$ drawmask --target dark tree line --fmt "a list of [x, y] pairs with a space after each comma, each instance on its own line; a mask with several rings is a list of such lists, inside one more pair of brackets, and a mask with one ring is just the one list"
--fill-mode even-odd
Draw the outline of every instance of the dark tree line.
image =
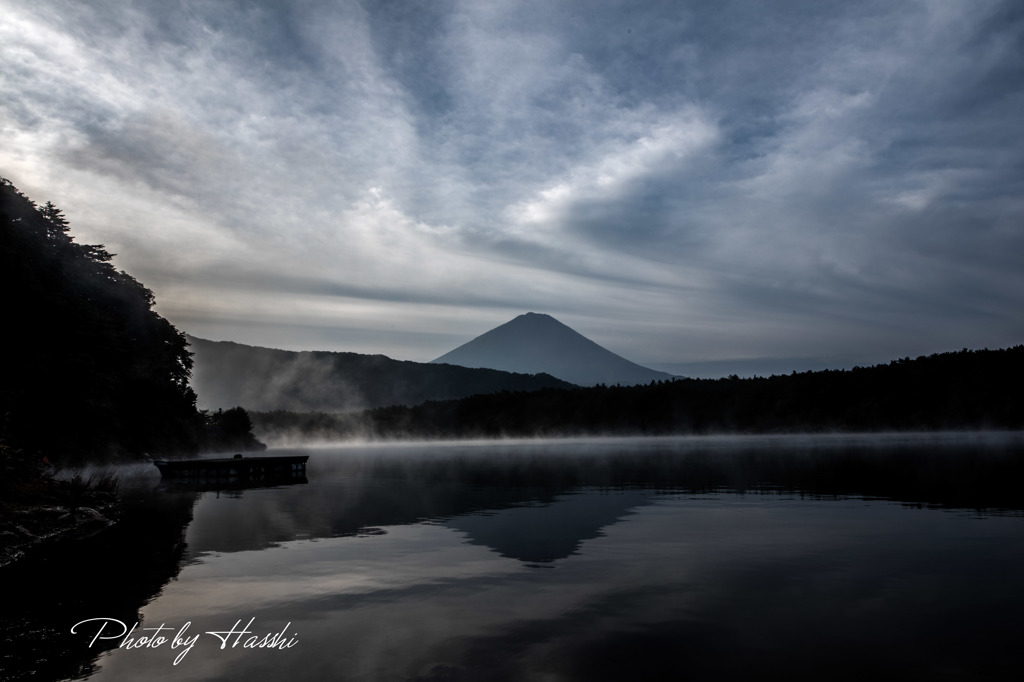
[[253, 425], [249, 415], [246, 410], [241, 407], [235, 407], [227, 410], [219, 409], [215, 412], [202, 410], [205, 425], [202, 448], [209, 451], [219, 451], [240, 450], [249, 451], [266, 449], [266, 445], [256, 439], [252, 432]]
[[154, 294], [129, 274], [111, 265], [112, 255], [102, 246], [76, 243], [62, 212], [50, 202], [40, 208], [6, 180], [0, 180], [0, 273], [3, 289], [3, 373], [0, 385], [0, 437], [6, 452], [35, 453], [55, 458], [193, 453], [205, 444], [210, 417], [196, 410], [196, 395], [189, 384], [193, 361], [184, 335], [153, 310]]
[[906, 358], [873, 367], [798, 373], [764, 378], [681, 379], [642, 386], [610, 386], [473, 396], [462, 400], [429, 402], [413, 407], [396, 406], [347, 415], [274, 412], [253, 414], [257, 433], [295, 437], [450, 438], [517, 436], [750, 433], [1024, 428], [1024, 345], [1002, 350], [958, 351], [914, 359]]

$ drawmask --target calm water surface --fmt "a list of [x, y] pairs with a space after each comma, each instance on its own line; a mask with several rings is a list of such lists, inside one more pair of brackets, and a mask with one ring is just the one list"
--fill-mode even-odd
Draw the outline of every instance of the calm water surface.
[[[121, 528], [71, 555], [53, 556], [3, 578], [7, 604], [30, 595], [31, 608], [11, 608], [5, 633], [21, 653], [5, 658], [8, 679], [173, 680], [449, 680], [864, 679], [884, 672], [910, 679], [1018, 679], [1024, 623], [1024, 496], [1021, 492], [1024, 450], [1019, 436], [711, 438], [368, 446], [311, 449], [307, 480], [272, 487], [211, 490], [163, 484], [154, 468], [122, 468], [129, 508]], [[90, 643], [102, 620], [69, 629], [88, 618], [108, 618], [104, 635], [119, 635], [118, 622], [139, 626], [129, 636]], [[169, 639], [158, 646], [128, 649], [118, 644], [156, 633]]]

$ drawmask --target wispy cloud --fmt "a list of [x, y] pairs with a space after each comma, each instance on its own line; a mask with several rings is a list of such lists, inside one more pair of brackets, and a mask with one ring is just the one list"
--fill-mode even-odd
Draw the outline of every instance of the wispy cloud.
[[549, 312], [616, 351], [643, 363], [779, 357], [887, 358], [968, 346], [1005, 346], [1024, 339], [1024, 224], [1024, 122], [1024, 11], [1014, 2], [722, 3], [445, 2], [429, 3], [70, 2], [0, 0], [0, 172], [34, 198], [63, 206], [81, 240], [106, 243], [121, 265], [156, 291], [160, 310], [193, 334], [297, 348], [352, 350], [425, 361], [525, 310]]

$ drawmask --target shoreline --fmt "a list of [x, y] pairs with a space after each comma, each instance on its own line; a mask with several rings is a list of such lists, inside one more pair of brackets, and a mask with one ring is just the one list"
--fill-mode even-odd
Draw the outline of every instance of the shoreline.
[[0, 509], [0, 570], [31, 557], [52, 547], [89, 538], [114, 526], [118, 521], [120, 514], [120, 499], [115, 492], [91, 490], [72, 493], [50, 483], [49, 499], [5, 503]]

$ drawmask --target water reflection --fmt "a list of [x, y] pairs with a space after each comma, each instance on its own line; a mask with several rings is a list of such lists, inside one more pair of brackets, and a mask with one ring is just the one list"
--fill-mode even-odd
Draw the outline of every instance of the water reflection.
[[614, 524], [638, 507], [651, 503], [655, 497], [652, 493], [636, 491], [619, 494], [588, 492], [559, 496], [545, 504], [536, 503], [497, 510], [461, 515], [446, 521], [444, 525], [465, 534], [468, 543], [487, 546], [501, 556], [515, 559], [533, 565], [551, 563], [578, 553], [583, 543], [603, 535], [603, 529]]
[[126, 497], [119, 522], [99, 535], [71, 544], [58, 544], [26, 560], [9, 565], [0, 572], [0, 628], [4, 647], [0, 667], [0, 680], [52, 680], [87, 675], [95, 670], [94, 661], [98, 653], [117, 644], [100, 642], [91, 650], [85, 641], [70, 634], [70, 627], [78, 621], [104, 614], [134, 624], [142, 608], [179, 572], [185, 551], [185, 528], [191, 520], [197, 493], [166, 493], [143, 497], [133, 495]]
[[275, 488], [292, 485], [304, 485], [309, 482], [305, 475], [289, 475], [263, 478], [255, 481], [247, 479], [201, 479], [163, 478], [155, 490], [161, 492], [213, 492], [217, 494], [230, 494], [235, 493], [240, 495], [242, 491], [264, 488]]
[[[914, 678], [984, 679], [1014, 668], [1024, 598], [1015, 569], [1024, 559], [1023, 449], [1019, 437], [977, 442], [977, 437], [896, 436], [867, 444], [856, 438], [706, 439], [354, 447], [311, 451], [307, 484], [215, 491], [169, 489], [152, 476], [136, 480], [134, 523], [74, 556], [3, 576], [5, 595], [48, 592], [33, 603], [40, 622], [6, 619], [6, 630], [15, 642], [27, 641], [20, 628], [42, 628], [62, 646], [9, 659], [8, 670], [41, 669], [38, 679], [65, 679], [79, 669], [93, 679], [259, 679], [583, 680], [734, 676], [859, 679], [885, 669]], [[98, 615], [216, 632], [253, 618], [258, 633], [288, 630], [300, 643], [285, 651], [218, 649], [218, 640], [206, 635], [177, 667], [169, 650], [112, 650], [99, 657], [65, 632], [78, 618]], [[42, 669], [39, 658], [61, 663]]]

